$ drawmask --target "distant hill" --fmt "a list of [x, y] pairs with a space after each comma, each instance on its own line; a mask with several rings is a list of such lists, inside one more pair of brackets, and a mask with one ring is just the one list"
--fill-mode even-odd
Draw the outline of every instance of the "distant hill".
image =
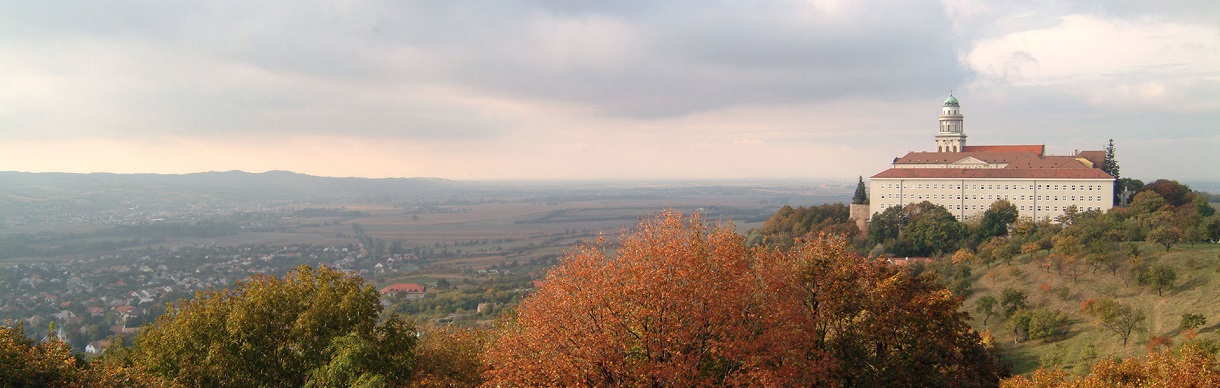
[[387, 178], [383, 179], [319, 177], [284, 171], [272, 171], [261, 173], [252, 173], [239, 171], [174, 174], [48, 173], [0, 172], [0, 197], [17, 197], [31, 199], [122, 192], [157, 192], [163, 194], [205, 195], [246, 199], [307, 199], [398, 198], [412, 196], [442, 196], [464, 186], [460, 183], [436, 178]]
[[515, 198], [546, 202], [594, 198], [633, 198], [674, 196], [741, 195], [787, 198], [797, 203], [817, 204], [843, 201], [851, 193], [845, 182], [814, 181], [800, 182], [747, 182], [743, 181], [667, 182], [568, 181], [504, 182], [455, 181], [437, 178], [388, 178], [320, 177], [286, 171], [271, 171], [260, 173], [234, 171], [181, 174], [41, 173], [0, 171], [0, 211], [7, 205], [58, 200], [82, 200], [88, 202], [129, 202], [175, 200], [198, 200], [323, 202], [328, 201], [409, 202], [449, 202]]

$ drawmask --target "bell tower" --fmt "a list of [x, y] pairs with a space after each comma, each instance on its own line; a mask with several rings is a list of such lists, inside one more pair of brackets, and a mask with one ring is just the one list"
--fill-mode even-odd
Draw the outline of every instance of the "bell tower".
[[960, 106], [958, 101], [950, 92], [950, 96], [944, 100], [941, 114], [939, 118], [940, 127], [936, 137], [937, 152], [961, 152], [966, 144], [966, 136], [963, 131], [963, 117], [960, 111]]

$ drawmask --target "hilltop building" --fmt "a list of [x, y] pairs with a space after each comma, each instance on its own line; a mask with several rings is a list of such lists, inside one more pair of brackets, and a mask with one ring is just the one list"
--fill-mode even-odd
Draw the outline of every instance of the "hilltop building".
[[943, 103], [939, 119], [940, 125], [935, 137], [936, 152], [911, 152], [894, 160], [890, 168], [870, 177], [871, 214], [877, 214], [888, 208], [926, 201], [943, 206], [961, 221], [979, 217], [997, 200], [1006, 199], [1017, 207], [1021, 218], [1038, 220], [1058, 218], [1070, 206], [1075, 205], [1078, 210], [1107, 210], [1112, 207], [1114, 178], [1100, 169], [1104, 158], [1104, 151], [1082, 151], [1066, 156], [1045, 155], [1045, 145], [968, 145], [959, 101], [951, 94]]

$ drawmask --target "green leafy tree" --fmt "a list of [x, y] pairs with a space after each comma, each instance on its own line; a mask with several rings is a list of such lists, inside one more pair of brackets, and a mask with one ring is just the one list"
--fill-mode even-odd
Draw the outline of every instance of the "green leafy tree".
[[197, 293], [194, 299], [182, 301], [172, 306], [150, 327], [137, 338], [137, 351], [132, 359], [155, 374], [183, 385], [202, 386], [340, 386], [375, 383], [404, 384], [410, 373], [415, 335], [411, 325], [396, 317], [377, 323], [381, 310], [378, 291], [359, 277], [324, 267], [313, 269], [302, 265], [281, 278], [259, 275], [239, 283], [235, 289]]
[[889, 240], [897, 239], [902, 229], [909, 222], [909, 218], [902, 207], [895, 206], [886, 209], [880, 213], [874, 214], [868, 226], [867, 238], [870, 245], [882, 244]]
[[1191, 313], [1183, 313], [1181, 317], [1179, 328], [1185, 330], [1194, 330], [1206, 324], [1206, 317], [1201, 314]]
[[1000, 304], [1001, 308], [1004, 313], [1005, 317], [1010, 317], [1018, 311], [1025, 309], [1028, 305], [1027, 294], [1023, 291], [1015, 288], [1007, 287], [1001, 291]]
[[1147, 238], [1148, 240], [1164, 247], [1166, 252], [1170, 250], [1172, 246], [1177, 244], [1181, 241], [1183, 236], [1180, 229], [1178, 227], [1169, 225], [1160, 225], [1155, 227], [1148, 233]]
[[1154, 191], [1141, 191], [1134, 197], [1129, 205], [1129, 214], [1138, 219], [1152, 214], [1162, 209], [1167, 203], [1164, 198]]
[[902, 232], [901, 241], [907, 244], [907, 254], [913, 256], [922, 256], [937, 255], [956, 251], [967, 234], [967, 227], [943, 207], [924, 202], [930, 207], [921, 206], [920, 211], [913, 217], [911, 222]]
[[1162, 295], [1164, 291], [1172, 288], [1177, 278], [1177, 274], [1173, 267], [1168, 265], [1155, 265], [1141, 272], [1139, 276], [1139, 280], [1140, 284], [1148, 285], [1151, 290], [1157, 292], [1158, 296]]
[[855, 223], [850, 221], [850, 207], [840, 203], [807, 207], [803, 206], [795, 208], [788, 206], [783, 207], [764, 223], [761, 232], [761, 237], [767, 242], [773, 245], [785, 248], [791, 247], [799, 237], [814, 237], [823, 232], [834, 235], [844, 235], [851, 239], [860, 233]]
[[997, 301], [995, 297], [988, 295], [976, 300], [974, 304], [975, 308], [974, 311], [979, 314], [984, 316], [983, 326], [986, 327], [990, 317], [995, 314], [995, 308]]
[[1031, 311], [1024, 309], [1013, 312], [1007, 319], [1006, 324], [1010, 331], [1015, 343], [1019, 343], [1019, 342], [1029, 338], [1029, 333], [1032, 315]]
[[1048, 341], [1059, 338], [1067, 333], [1068, 323], [1068, 317], [1061, 311], [1040, 307], [1030, 312], [1028, 332], [1030, 339], [1044, 339]]
[[1110, 175], [1115, 179], [1114, 184], [1114, 192], [1113, 205], [1116, 206], [1120, 204], [1121, 193], [1122, 189], [1120, 179], [1120, 168], [1115, 156], [1115, 151], [1113, 139], [1109, 139], [1108, 143], [1104, 150], [1105, 154], [1100, 169], [1104, 172]]
[[1008, 201], [1002, 199], [993, 203], [988, 210], [984, 212], [983, 217], [979, 225], [978, 234], [980, 240], [1007, 235], [1009, 227], [1017, 221], [1019, 213], [1017, 207]]
[[1213, 242], [1220, 241], [1220, 214], [1214, 214], [1208, 217], [1207, 217], [1200, 222], [1201, 233], [1204, 239]]
[[1113, 332], [1119, 335], [1123, 342], [1123, 346], [1126, 346], [1131, 335], [1144, 330], [1147, 318], [1144, 312], [1127, 305], [1122, 304], [1110, 299], [1086, 301], [1082, 307], [1083, 312], [1095, 318], [1102, 328]]
[[866, 188], [861, 176], [860, 175], [858, 182], [853, 198], [852, 204], [869, 204], [869, 199], [867, 193]]

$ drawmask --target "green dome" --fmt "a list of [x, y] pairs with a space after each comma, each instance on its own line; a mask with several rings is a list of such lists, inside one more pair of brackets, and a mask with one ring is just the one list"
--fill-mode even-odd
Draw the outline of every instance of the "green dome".
[[957, 99], [951, 94], [949, 97], [944, 100], [944, 106], [948, 107], [949, 106], [955, 107], [959, 107], [959, 103]]

